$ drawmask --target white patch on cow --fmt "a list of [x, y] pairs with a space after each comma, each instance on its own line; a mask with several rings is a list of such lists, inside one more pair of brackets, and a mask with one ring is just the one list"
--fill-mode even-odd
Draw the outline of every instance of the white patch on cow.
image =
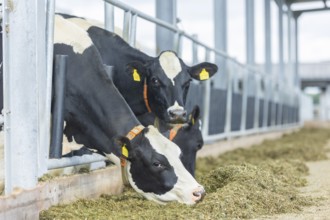
[[73, 47], [73, 51], [76, 53], [82, 54], [84, 51], [86, 49], [92, 45], [92, 42], [88, 35], [86, 31], [74, 24], [73, 23], [66, 20], [61, 16], [57, 15], [55, 15], [55, 24], [54, 39], [54, 43], [62, 43], [70, 45]]
[[173, 84], [174, 86], [174, 79], [182, 70], [181, 66], [180, 61], [176, 55], [173, 52], [169, 51], [165, 51], [160, 55], [159, 60], [161, 66], [166, 75], [171, 81]]
[[95, 20], [91, 19], [87, 19], [72, 17], [74, 18], [69, 18], [65, 19], [75, 24], [86, 31], [92, 26], [94, 26], [99, 27], [103, 29], [104, 27], [105, 26], [101, 23]]
[[183, 107], [179, 105], [177, 101], [176, 102], [175, 100], [174, 105], [170, 106], [167, 110], [168, 114], [170, 111], [180, 110], [184, 110], [184, 108]]
[[[187, 204], [195, 204], [195, 201], [193, 197], [193, 193], [197, 188], [201, 188], [201, 186], [194, 178], [185, 168], [179, 158], [181, 151], [179, 147], [175, 144], [159, 133], [159, 132], [156, 128], [152, 126], [148, 126], [149, 130], [145, 135], [156, 152], [165, 156], [170, 164], [174, 169], [175, 174], [178, 178], [177, 182], [174, 186], [173, 189], [166, 193], [161, 195], [159, 195], [152, 193], [147, 193], [140, 190], [135, 184], [130, 174], [128, 178], [132, 186], [135, 190], [143, 195], [148, 199], [155, 201], [159, 203], [165, 203], [171, 201], [176, 201]], [[130, 168], [130, 163], [128, 163], [127, 172], [129, 172]]]

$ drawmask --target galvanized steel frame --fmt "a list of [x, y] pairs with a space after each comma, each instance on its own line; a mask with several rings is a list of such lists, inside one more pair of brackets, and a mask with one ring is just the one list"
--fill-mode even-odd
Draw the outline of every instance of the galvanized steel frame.
[[[3, 5], [4, 11], [3, 25], [4, 29], [4, 93], [5, 148], [6, 178], [6, 194], [10, 193], [16, 187], [29, 188], [35, 186], [38, 177], [45, 173], [49, 169], [98, 161], [106, 159], [99, 155], [95, 155], [70, 159], [48, 160], [49, 150], [49, 134], [53, 55], [53, 41], [55, 0], [47, 0], [47, 5], [40, 4], [33, 1], [21, 1], [19, 6], [13, 11], [5, 0]], [[204, 82], [204, 96], [203, 134], [206, 142], [246, 135], [272, 131], [282, 130], [300, 125], [300, 123], [296, 123], [276, 125], [274, 117], [275, 113], [274, 108], [271, 113], [273, 117], [271, 126], [267, 126], [268, 100], [282, 104], [287, 97], [279, 94], [279, 90], [274, 89], [279, 85], [283, 88], [289, 88], [291, 95], [290, 100], [293, 107], [299, 108], [299, 90], [279, 82], [277, 78], [257, 71], [254, 67], [242, 64], [222, 51], [212, 48], [198, 40], [196, 36], [189, 35], [175, 26], [141, 12], [117, 0], [105, 0], [105, 28], [114, 31], [114, 7], [118, 7], [125, 11], [123, 37], [130, 45], [135, 46], [137, 22], [138, 17], [174, 32], [175, 38], [174, 50], [181, 54], [181, 40], [185, 38], [191, 41], [194, 48], [202, 47], [205, 51], [205, 60], [212, 62], [211, 57], [220, 57], [226, 61], [227, 69], [227, 102], [225, 126], [225, 132], [212, 135], [208, 133], [211, 85], [211, 80]], [[262, 94], [258, 88], [254, 96], [264, 98], [264, 120], [261, 128], [256, 118], [252, 129], [246, 130], [245, 109], [242, 114], [241, 130], [233, 132], [230, 127], [231, 119], [231, 96], [233, 89], [234, 75], [236, 71], [243, 73], [244, 86], [243, 91], [243, 106], [246, 110], [247, 94], [247, 78], [251, 75], [259, 81], [263, 81], [269, 85]], [[31, 29], [30, 23], [36, 24], [32, 32], [39, 43], [36, 47], [36, 40], [32, 42], [35, 55], [28, 58], [17, 53], [17, 45], [21, 45], [22, 39], [13, 37], [19, 31], [26, 30], [27, 27]], [[18, 73], [27, 71], [27, 66], [32, 66], [30, 73], [36, 81], [31, 82], [31, 78], [25, 80], [32, 87], [21, 86], [22, 89], [14, 91], [13, 82], [22, 82], [23, 76]], [[29, 108], [28, 115], [19, 109], [26, 111], [26, 107], [13, 106], [14, 103], [26, 103], [19, 100], [29, 98], [33, 106]], [[25, 129], [29, 127], [28, 132], [22, 132], [15, 123], [22, 119], [23, 114], [24, 118]], [[23, 21], [28, 16], [34, 16], [35, 22], [27, 23]], [[30, 64], [22, 65], [13, 65], [14, 60]], [[197, 62], [198, 49], [194, 49], [194, 57]], [[24, 45], [32, 51], [30, 41]], [[19, 143], [15, 139], [16, 135], [21, 135]], [[23, 6], [25, 11], [29, 8], [29, 15], [21, 10]], [[24, 17], [14, 16], [18, 12], [22, 13]], [[259, 108], [256, 108], [255, 115], [260, 115]], [[40, 40], [46, 37], [44, 44], [40, 44]], [[47, 8], [46, 15], [43, 15], [43, 8]], [[37, 19], [38, 15], [48, 19]], [[22, 158], [12, 157], [20, 154]], [[18, 0], [12, 0], [15, 6]], [[40, 75], [46, 71], [46, 77]], [[37, 31], [44, 26], [44, 31]], [[16, 116], [13, 112], [20, 111]], [[46, 56], [42, 56], [47, 51]], [[46, 57], [46, 63], [44, 58], [40, 57]]]
[[[291, 96], [300, 96], [294, 92], [295, 88], [285, 82], [281, 82], [278, 78], [271, 75], [263, 73], [257, 70], [251, 65], [245, 65], [232, 58], [223, 51], [212, 48], [198, 40], [198, 38], [194, 35], [189, 35], [175, 26], [156, 18], [150, 16], [129, 6], [122, 2], [117, 0], [103, 0], [106, 2], [125, 11], [125, 13], [133, 14], [138, 17], [174, 32], [178, 36], [176, 46], [172, 49], [176, 51], [180, 46], [180, 41], [183, 37], [191, 41], [193, 46], [193, 62], [195, 62], [197, 57], [197, 47], [202, 47], [208, 55], [206, 57], [206, 61], [210, 61], [210, 54], [213, 53], [215, 57], [219, 56], [226, 60], [227, 65], [233, 64], [242, 71], [246, 73], [243, 76], [245, 90], [243, 87], [243, 106], [241, 126], [241, 130], [236, 132], [230, 131], [231, 101], [232, 82], [231, 71], [227, 70], [227, 102], [226, 117], [225, 132], [220, 134], [210, 135], [208, 131], [210, 102], [211, 82], [209, 81], [204, 82], [204, 93], [205, 91], [204, 104], [203, 125], [202, 132], [206, 142], [233, 137], [246, 135], [255, 133], [275, 131], [288, 128], [294, 126], [298, 126], [300, 123], [287, 124], [283, 125], [276, 125], [275, 105], [272, 106], [272, 125], [267, 127], [268, 108], [269, 108], [267, 100], [271, 100], [275, 103], [279, 103], [281, 107], [277, 113], [277, 118], [282, 119], [282, 105], [287, 97], [282, 95], [278, 86], [281, 85], [281, 88], [285, 88], [291, 91]], [[247, 84], [247, 79], [249, 75], [254, 75], [255, 80], [259, 81], [269, 82], [272, 88], [277, 88], [276, 90], [267, 88], [266, 87], [263, 93], [264, 105], [264, 115], [263, 126], [259, 128], [257, 118], [255, 118], [253, 129], [246, 130], [246, 120]], [[260, 114], [258, 105], [259, 99], [255, 98], [255, 116]], [[267, 51], [267, 62], [270, 62], [270, 52]], [[255, 97], [259, 97], [259, 88], [254, 95]], [[269, 39], [267, 42], [268, 48], [269, 46]], [[124, 23], [128, 26], [134, 24], [128, 24]], [[284, 58], [280, 57], [280, 61]], [[299, 106], [291, 106], [295, 107], [299, 108]], [[124, 24], [124, 31], [126, 28]], [[268, 65], [268, 70], [270, 69]]]

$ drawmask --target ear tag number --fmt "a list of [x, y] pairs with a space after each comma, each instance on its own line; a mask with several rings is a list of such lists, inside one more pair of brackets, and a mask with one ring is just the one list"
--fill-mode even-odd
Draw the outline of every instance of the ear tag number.
[[125, 144], [124, 146], [123, 144], [122, 149], [122, 155], [127, 158], [128, 158], [128, 151]]
[[133, 72], [133, 77], [134, 81], [141, 81], [140, 76], [136, 69], [134, 69]]
[[209, 79], [209, 72], [204, 68], [203, 67], [202, 72], [201, 70], [199, 77], [200, 75], [200, 80], [205, 80]]

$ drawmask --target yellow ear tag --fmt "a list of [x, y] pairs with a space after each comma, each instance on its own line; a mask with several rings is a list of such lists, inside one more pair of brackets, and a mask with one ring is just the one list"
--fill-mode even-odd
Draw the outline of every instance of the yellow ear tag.
[[122, 149], [122, 155], [126, 157], [127, 159], [128, 155], [128, 151], [125, 144], [124, 146], [123, 144]]
[[134, 81], [141, 81], [140, 76], [136, 69], [134, 69], [133, 72], [133, 77]]
[[209, 72], [204, 68], [203, 67], [202, 72], [201, 70], [199, 77], [200, 75], [200, 80], [205, 80], [209, 79]]

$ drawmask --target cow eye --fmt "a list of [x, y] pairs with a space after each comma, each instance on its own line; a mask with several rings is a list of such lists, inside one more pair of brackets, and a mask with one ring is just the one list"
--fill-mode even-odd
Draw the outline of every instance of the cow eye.
[[159, 80], [155, 77], [152, 77], [151, 80], [152, 85], [157, 86], [161, 85], [160, 84]]
[[154, 162], [153, 165], [154, 166], [158, 168], [162, 168], [164, 166], [159, 162]]
[[199, 150], [203, 147], [203, 143], [201, 142], [197, 144], [197, 150]]

